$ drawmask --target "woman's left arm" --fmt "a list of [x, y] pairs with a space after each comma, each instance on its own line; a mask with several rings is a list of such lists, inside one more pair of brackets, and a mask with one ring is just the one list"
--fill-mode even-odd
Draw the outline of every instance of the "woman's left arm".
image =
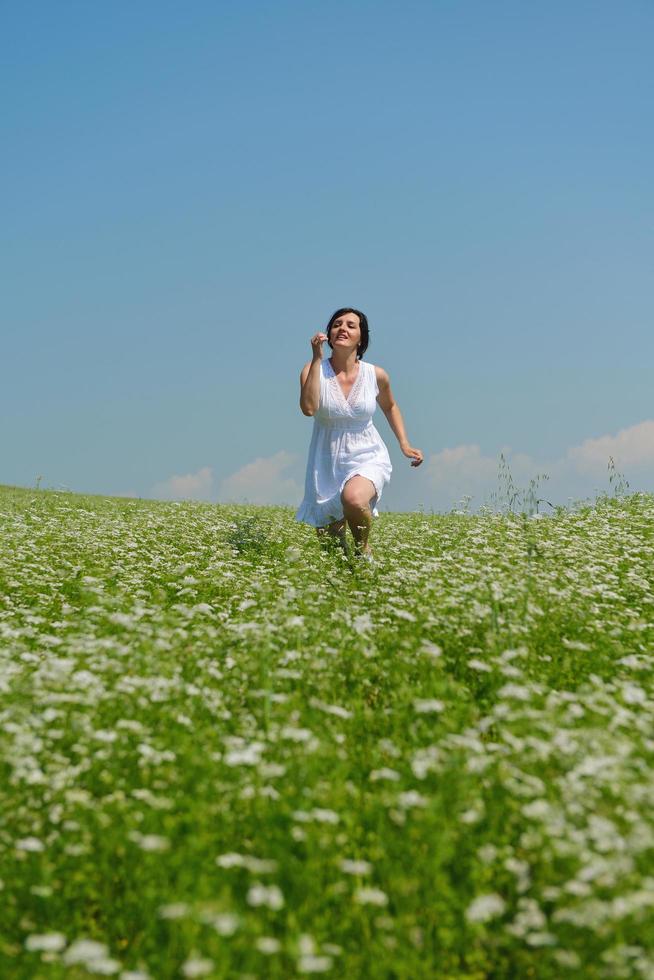
[[411, 446], [406, 435], [403, 419], [398, 405], [395, 401], [391, 390], [389, 376], [383, 368], [375, 366], [376, 377], [379, 390], [377, 400], [388, 421], [391, 428], [397, 438], [402, 452], [412, 460], [411, 466], [419, 466], [424, 458], [422, 451]]

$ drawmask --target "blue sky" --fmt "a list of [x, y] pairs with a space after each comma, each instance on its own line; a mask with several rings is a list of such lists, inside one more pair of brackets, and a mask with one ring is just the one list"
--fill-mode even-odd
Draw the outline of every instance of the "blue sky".
[[297, 503], [313, 421], [299, 412], [299, 370], [310, 355], [309, 339], [341, 304], [365, 310], [372, 330], [367, 360], [386, 367], [412, 443], [425, 452], [425, 465], [411, 469], [380, 410], [374, 420], [390, 451], [395, 471], [380, 510], [445, 509], [466, 492], [479, 504], [497, 486], [498, 455], [503, 451], [523, 484], [536, 472], [548, 472], [550, 496], [562, 501], [608, 487], [607, 460], [612, 453], [633, 488], [650, 488], [654, 479], [652, 272], [654, 227], [652, 2], [383, 2], [149, 2], [98, 4], [78, 2], [5, 5], [2, 14], [2, 194], [3, 345], [1, 482], [105, 494]]

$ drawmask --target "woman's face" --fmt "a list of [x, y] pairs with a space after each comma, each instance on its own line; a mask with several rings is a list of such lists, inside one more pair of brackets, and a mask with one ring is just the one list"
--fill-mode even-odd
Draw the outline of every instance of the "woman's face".
[[341, 350], [348, 353], [352, 349], [356, 350], [361, 340], [360, 321], [358, 315], [351, 313], [346, 313], [335, 320], [330, 329], [329, 334], [329, 338], [333, 350]]

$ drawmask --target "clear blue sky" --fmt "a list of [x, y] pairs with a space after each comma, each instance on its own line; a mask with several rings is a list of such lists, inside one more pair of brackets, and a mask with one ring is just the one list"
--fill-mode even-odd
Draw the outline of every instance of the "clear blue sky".
[[637, 443], [630, 459], [636, 484], [654, 476], [652, 409], [654, 201], [653, 68], [654, 5], [648, 0], [550, 0], [541, 3], [434, 0], [430, 2], [154, 2], [66, 3], [4, 4], [1, 17], [2, 373], [2, 483], [68, 487], [81, 492], [164, 496], [166, 480], [185, 477], [195, 496], [282, 500], [301, 484], [312, 422], [298, 411], [299, 370], [310, 355], [309, 338], [341, 304], [363, 308], [372, 326], [368, 360], [386, 367], [411, 440], [428, 457], [423, 468], [411, 471], [379, 409], [376, 424], [388, 444], [395, 469], [385, 508], [442, 507], [467, 478], [478, 493], [501, 449], [528, 457], [524, 466], [564, 467], [561, 495], [584, 492], [583, 467], [569, 465], [570, 450], [605, 436], [609, 447]]

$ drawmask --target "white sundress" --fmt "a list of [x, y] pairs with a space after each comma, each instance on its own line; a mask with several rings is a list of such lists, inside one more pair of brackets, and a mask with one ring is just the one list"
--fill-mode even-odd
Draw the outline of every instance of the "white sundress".
[[371, 502], [372, 516], [379, 517], [377, 506], [384, 487], [390, 480], [392, 466], [387, 448], [372, 421], [372, 416], [377, 406], [376, 397], [379, 392], [374, 365], [360, 360], [358, 374], [346, 399], [329, 360], [325, 358], [321, 363], [319, 408], [314, 415], [314, 424], [307, 462], [304, 497], [295, 515], [296, 520], [318, 527], [323, 527], [344, 517], [340, 495], [346, 482], [355, 475], [362, 475], [373, 482], [376, 493]]

